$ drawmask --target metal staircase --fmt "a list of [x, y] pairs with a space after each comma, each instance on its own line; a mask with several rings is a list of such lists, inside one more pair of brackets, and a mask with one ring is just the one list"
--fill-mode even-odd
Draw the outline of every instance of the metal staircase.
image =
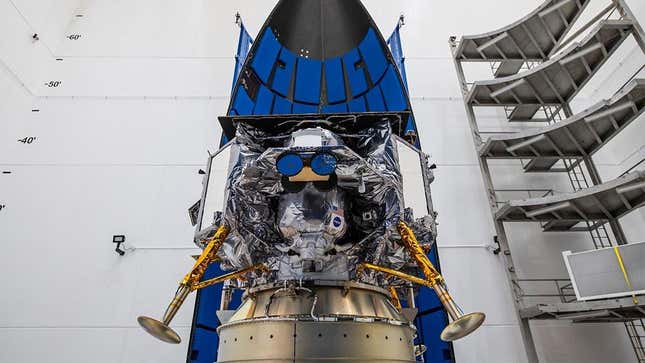
[[[580, 163], [576, 160], [566, 159], [564, 162], [566, 170], [574, 192], [587, 188], [590, 186]], [[589, 221], [584, 221], [588, 229], [595, 249], [613, 246], [610, 236], [604, 224], [596, 225]]]
[[[493, 136], [487, 139], [479, 149], [480, 156], [489, 158], [506, 159], [516, 159], [529, 160], [523, 166], [525, 172], [556, 172], [569, 171], [594, 154], [645, 111], [645, 80], [637, 79], [627, 85], [611, 99], [602, 101], [573, 116], [566, 118], [562, 116], [562, 108], [553, 106], [542, 106], [543, 113], [548, 116], [546, 126], [539, 128], [532, 128], [528, 131]], [[584, 187], [575, 185], [574, 191]]]
[[643, 319], [639, 319], [637, 320], [633, 320], [625, 323], [626, 330], [629, 337], [639, 363], [645, 362], [645, 323]]
[[[570, 280], [560, 279], [521, 279], [517, 276], [504, 224], [511, 222], [539, 222], [544, 231], [583, 231], [588, 233], [595, 249], [628, 243], [618, 219], [645, 204], [645, 172], [627, 173], [617, 179], [603, 183], [591, 156], [645, 111], [645, 80], [635, 80], [618, 91], [615, 96], [574, 115], [569, 104], [579, 91], [598, 71], [626, 38], [633, 36], [641, 50], [645, 53], [645, 33], [623, 0], [615, 0], [568, 38], [568, 33], [588, 2], [577, 0], [547, 0], [537, 9], [521, 19], [498, 30], [473, 36], [450, 37], [450, 44], [479, 161], [482, 178], [488, 194], [501, 254], [506, 265], [506, 274], [513, 293], [528, 362], [538, 362], [537, 355], [528, 321], [532, 319], [567, 319], [576, 322], [623, 322], [639, 362], [645, 362], [645, 333], [643, 323], [645, 316], [645, 295], [637, 305], [630, 299], [611, 299], [592, 301], [576, 301]], [[498, 199], [498, 190], [494, 188], [489, 163], [491, 159], [519, 159], [524, 172], [566, 173], [573, 192], [565, 195], [544, 195], [538, 198], [504, 201]], [[479, 107], [497, 107], [503, 109], [509, 122], [543, 123], [543, 127], [517, 133], [505, 133], [482, 140], [475, 111]], [[493, 76], [492, 80], [468, 82], [462, 65], [469, 62], [488, 62]], [[554, 284], [555, 293], [531, 293], [524, 287], [527, 283]], [[577, 43], [571, 43], [585, 32], [589, 33]], [[618, 18], [610, 19], [614, 13]]]

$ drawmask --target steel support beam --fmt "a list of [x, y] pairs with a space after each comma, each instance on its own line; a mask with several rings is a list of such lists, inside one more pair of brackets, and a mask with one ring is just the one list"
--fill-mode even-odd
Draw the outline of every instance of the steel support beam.
[[644, 54], [645, 52], [645, 32], [635, 16], [627, 4], [625, 0], [612, 0], [621, 16], [628, 19], [632, 20], [633, 24], [633, 35], [637, 43], [641, 49]]
[[[478, 155], [478, 162], [482, 176], [483, 183], [487, 193], [491, 215], [493, 219], [501, 251], [501, 255], [505, 265], [505, 271], [509, 286], [513, 294], [513, 300], [521, 334], [523, 341], [528, 363], [539, 363], [538, 357], [528, 318], [521, 317], [520, 312], [524, 307], [522, 303], [518, 280], [507, 236], [503, 222], [495, 219], [495, 212], [497, 208], [497, 201], [488, 164], [485, 156]], [[468, 92], [465, 76], [461, 62], [454, 56], [455, 50], [455, 44], [450, 41], [451, 52], [460, 84], [461, 90], [474, 144], [477, 151], [481, 145], [482, 141], [474, 112], [473, 106], [467, 103], [464, 97]]]
[[564, 48], [568, 44], [575, 39], [581, 34], [586, 31], [599, 20], [616, 6], [611, 4], [604, 9], [590, 20], [584, 25], [574, 33], [568, 36], [567, 39], [558, 46], [554, 48], [551, 54], [553, 54]]
[[[592, 158], [589, 154], [583, 157], [584, 163], [593, 185], [597, 185], [602, 184], [602, 182], [599, 171], [598, 171]], [[627, 244], [627, 239], [623, 229], [618, 219], [614, 218], [609, 218], [609, 224], [617, 244], [620, 245]], [[573, 116], [573, 113], [568, 103], [564, 103], [562, 109], [564, 113], [567, 118]]]
[[[527, 315], [523, 315], [522, 311], [527, 309], [523, 306], [521, 289], [519, 285], [511, 252], [503, 222], [495, 219], [495, 212], [497, 208], [497, 201], [486, 156], [478, 154], [478, 161], [484, 184], [488, 197], [490, 209], [492, 214], [499, 244], [505, 264], [507, 278], [513, 293], [514, 302], [528, 362], [532, 363], [539, 362]], [[645, 54], [645, 32], [630, 9], [625, 0], [612, 0], [612, 5], [606, 7], [590, 21], [561, 44], [556, 43], [554, 48], [549, 55], [553, 54], [565, 46], [615, 7], [623, 19], [631, 20], [633, 27], [632, 33], [641, 51]], [[476, 150], [480, 149], [482, 142], [473, 106], [464, 100], [464, 104]], [[578, 163], [584, 161], [589, 176], [593, 184], [597, 185], [602, 183], [600, 175], [593, 161], [592, 157], [584, 153], [584, 158], [575, 162], [571, 167], [572, 171]], [[456, 43], [450, 42], [453, 58], [463, 95], [468, 93], [466, 80], [461, 62], [462, 60], [455, 57]], [[627, 240], [620, 222], [615, 218], [609, 218], [609, 223], [617, 244], [626, 244]], [[544, 58], [548, 58], [540, 49], [531, 31], [524, 24], [520, 24], [522, 29]], [[638, 358], [642, 359], [642, 342], [640, 337], [636, 336], [637, 341], [629, 334]], [[573, 116], [568, 101], [560, 99], [563, 111], [567, 117]], [[605, 228], [601, 225], [595, 231], [599, 236], [602, 245], [602, 239], [610, 239]], [[564, 67], [565, 75], [577, 91], [579, 87]], [[573, 135], [569, 135], [573, 143], [577, 143]], [[590, 230], [595, 244], [594, 230]], [[512, 88], [497, 91], [508, 91], [512, 93]], [[584, 62], [585, 67], [591, 72], [588, 64]], [[618, 130], [617, 123], [613, 121], [614, 127]], [[605, 236], [599, 235], [601, 228]], [[607, 51], [603, 46], [602, 50], [606, 55]], [[592, 134], [598, 135], [592, 128]], [[625, 324], [629, 333], [629, 325]], [[637, 350], [636, 343], [641, 348]], [[589, 186], [585, 179], [585, 186]], [[581, 177], [585, 178], [584, 172]]]

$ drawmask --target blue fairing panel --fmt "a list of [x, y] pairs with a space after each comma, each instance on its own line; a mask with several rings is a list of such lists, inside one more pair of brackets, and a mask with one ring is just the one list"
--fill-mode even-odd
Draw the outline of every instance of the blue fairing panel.
[[349, 108], [350, 112], [363, 112], [367, 111], [367, 109], [364, 98], [362, 97], [358, 97], [360, 98], [355, 98], [349, 102]]
[[276, 96], [272, 114], [282, 115], [287, 114], [291, 114], [292, 112], [292, 103], [288, 100], [279, 96]]
[[327, 99], [330, 104], [345, 101], [346, 99], [344, 76], [342, 61], [340, 57], [327, 59], [325, 62], [325, 79], [327, 87]]
[[385, 71], [388, 65], [383, 47], [377, 36], [372, 28], [370, 28], [365, 38], [359, 46], [360, 52], [367, 66], [372, 83], [377, 83]]
[[309, 103], [318, 105], [320, 102], [321, 78], [321, 72], [322, 62], [318, 60], [314, 60], [306, 58], [299, 57], [297, 63], [296, 70], [295, 95], [294, 99], [300, 102]]
[[[362, 15], [355, 16], [345, 23], [339, 20], [347, 17], [327, 17], [330, 27], [344, 29], [340, 33], [301, 27], [306, 23], [295, 21], [299, 8], [292, 3], [281, 0], [261, 30], [258, 39], [253, 43], [232, 95], [227, 115], [238, 115], [287, 114], [291, 112], [325, 112], [335, 110], [358, 112], [409, 111], [411, 115], [405, 126], [405, 130], [418, 133], [408, 97], [407, 87], [402, 76], [405, 70], [398, 25], [386, 44], [373, 21], [358, 0], [320, 2], [319, 6], [334, 8], [339, 11], [357, 6], [361, 8]], [[234, 127], [226, 125], [222, 143], [234, 135]], [[273, 97], [267, 96], [267, 91], [273, 93]]]
[[318, 110], [318, 106], [311, 105], [299, 103], [294, 103], [293, 106], [293, 113], [296, 114], [315, 114], [319, 113]]
[[254, 114], [264, 115], [267, 114], [271, 114], [273, 105], [274, 94], [265, 87], [264, 86], [260, 86], [257, 97], [254, 110]]
[[252, 67], [256, 73], [265, 84], [267, 83], [272, 70], [279, 51], [281, 50], [281, 46], [271, 30], [267, 28], [264, 32], [258, 47], [252, 63]]
[[381, 86], [388, 111], [398, 111], [408, 109], [408, 103], [400, 80], [393, 65], [390, 65], [387, 70], [382, 82], [381, 81]]
[[284, 97], [288, 96], [290, 89], [294, 70], [296, 62], [296, 55], [285, 48], [282, 48], [278, 57], [278, 62], [273, 79], [272, 85], [271, 86], [274, 91]]
[[415, 122], [413, 117], [411, 116], [409, 116], [405, 130], [408, 131], [413, 131], [416, 133], [417, 131]]
[[368, 92], [366, 96], [369, 110], [373, 112], [383, 111], [387, 111], [385, 105], [385, 101], [380, 86], [378, 86], [373, 88]]
[[232, 106], [232, 110], [234, 110], [237, 115], [251, 115], [254, 107], [254, 102], [249, 96], [243, 86], [239, 86], [236, 96], [235, 101]]
[[357, 48], [355, 48], [343, 56], [343, 62], [349, 83], [351, 92], [353, 97], [360, 95], [366, 91], [368, 86], [364, 71], [362, 66], [361, 59], [360, 55]]
[[[360, 41], [352, 48], [337, 56], [320, 59], [312, 58], [304, 49], [298, 49], [297, 54], [286, 47], [276, 35], [273, 28], [267, 25], [263, 28], [261, 38], [254, 43], [248, 59], [242, 71], [229, 108], [228, 115], [258, 115], [303, 113], [411, 111], [406, 88], [400, 75], [398, 67], [374, 25], [368, 27]], [[406, 130], [416, 131], [413, 114], [405, 125]]]
[[403, 52], [400, 35], [400, 30], [402, 25], [403, 24], [399, 23], [387, 41], [389, 47], [394, 60], [399, 70], [404, 84], [407, 90], [408, 86], [405, 65], [405, 58]]
[[347, 104], [343, 103], [339, 103], [341, 104], [329, 105], [324, 105], [322, 108], [322, 113], [344, 113], [348, 112], [347, 108]]
[[236, 86], [237, 80], [246, 60], [250, 47], [253, 42], [253, 39], [247, 31], [243, 23], [240, 21], [240, 30], [238, 42], [238, 46], [236, 55], [235, 60], [235, 65], [234, 76], [233, 80], [232, 89]]

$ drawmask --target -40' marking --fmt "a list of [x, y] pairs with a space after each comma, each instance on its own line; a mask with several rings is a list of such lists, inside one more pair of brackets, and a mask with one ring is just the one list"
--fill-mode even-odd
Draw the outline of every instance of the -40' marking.
[[24, 144], [32, 144], [37, 138], [32, 136], [30, 137], [25, 137], [21, 139], [16, 140]]

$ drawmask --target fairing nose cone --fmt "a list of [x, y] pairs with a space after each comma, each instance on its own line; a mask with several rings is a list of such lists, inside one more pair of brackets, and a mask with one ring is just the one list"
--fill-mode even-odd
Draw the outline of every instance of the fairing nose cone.
[[282, 0], [275, 8], [269, 19], [269, 25], [283, 45], [295, 54], [304, 57], [321, 60], [340, 56], [355, 48], [365, 36], [370, 25], [370, 17], [359, 0]]
[[400, 135], [407, 130], [416, 130], [406, 87], [385, 39], [368, 13], [359, 0], [281, 0], [275, 7], [256, 38], [236, 81], [226, 117], [219, 118], [227, 139], [234, 138], [237, 126], [231, 118], [252, 115], [334, 115], [350, 113], [357, 114], [370, 112], [410, 112], [402, 116], [401, 125], [394, 125]]

